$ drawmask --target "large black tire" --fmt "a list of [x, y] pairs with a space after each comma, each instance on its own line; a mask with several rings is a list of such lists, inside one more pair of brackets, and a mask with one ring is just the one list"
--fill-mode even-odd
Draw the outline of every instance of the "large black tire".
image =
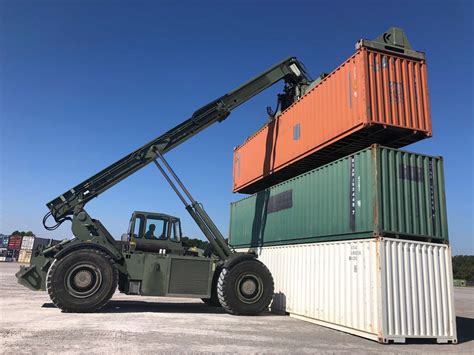
[[274, 283], [271, 273], [265, 265], [256, 259], [242, 261], [232, 266], [230, 269], [224, 268], [221, 273], [218, 282], [218, 297], [222, 306], [228, 313], [236, 315], [257, 315], [268, 309], [270, 303], [273, 297], [274, 289]]
[[48, 270], [46, 284], [49, 295], [54, 304], [65, 312], [75, 312], [79, 313], [94, 312], [99, 310], [106, 305], [116, 290], [118, 281], [118, 271], [115, 263], [110, 256], [98, 250], [92, 249], [81, 249], [72, 252], [60, 259], [55, 259]]
[[211, 287], [211, 297], [209, 298], [202, 298], [202, 301], [206, 304], [213, 307], [221, 307], [218, 296], [217, 291], [219, 277], [222, 270], [221, 266], [217, 266], [214, 272], [213, 279]]

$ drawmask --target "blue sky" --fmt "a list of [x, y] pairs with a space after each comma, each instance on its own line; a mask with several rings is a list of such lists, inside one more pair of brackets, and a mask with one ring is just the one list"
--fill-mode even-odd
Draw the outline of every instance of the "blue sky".
[[[454, 254], [474, 254], [473, 201], [473, 117], [472, 6], [470, 1], [424, 1], [370, 2], [314, 1], [247, 1], [229, 2], [189, 1], [185, 3], [157, 1], [4, 1], [0, 3], [0, 233], [11, 233], [14, 229], [33, 230], [38, 236], [51, 237], [71, 236], [69, 224], [65, 224], [53, 233], [45, 231], [41, 224], [46, 202], [187, 118], [196, 109], [239, 85], [285, 57], [292, 55], [302, 60], [313, 76], [330, 71], [354, 52], [354, 43], [361, 38], [373, 39], [391, 26], [403, 27], [414, 49], [426, 51], [434, 137], [410, 146], [409, 150], [444, 157], [450, 234]], [[202, 202], [225, 235], [228, 231], [229, 203], [240, 198], [232, 192], [232, 149], [266, 121], [265, 106], [275, 105], [279, 84], [239, 108], [223, 123], [215, 125], [167, 155], [169, 161], [198, 200]], [[155, 167], [150, 165], [88, 204], [87, 209], [92, 216], [99, 218], [116, 238], [125, 233], [132, 210], [162, 211], [182, 217], [185, 234], [193, 236], [201, 235]]]

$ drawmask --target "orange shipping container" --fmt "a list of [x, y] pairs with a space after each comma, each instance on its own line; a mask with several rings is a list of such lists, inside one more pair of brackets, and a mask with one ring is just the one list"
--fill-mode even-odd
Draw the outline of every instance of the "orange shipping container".
[[233, 192], [253, 193], [330, 162], [376, 143], [395, 148], [399, 148], [432, 135], [426, 68], [424, 55], [418, 52], [418, 58], [395, 54], [360, 46], [357, 52], [279, 116], [266, 125], [234, 150]]

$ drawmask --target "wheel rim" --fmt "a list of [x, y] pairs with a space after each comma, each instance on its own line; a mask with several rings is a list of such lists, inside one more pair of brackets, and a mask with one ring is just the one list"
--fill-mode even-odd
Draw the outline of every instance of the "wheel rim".
[[66, 287], [69, 293], [73, 296], [77, 298], [85, 298], [89, 297], [93, 295], [97, 292], [100, 287], [102, 283], [102, 273], [98, 268], [91, 264], [81, 264], [76, 265], [69, 270], [66, 275]]
[[236, 293], [240, 301], [247, 304], [252, 304], [257, 302], [261, 297], [263, 293], [263, 282], [260, 276], [252, 273], [245, 273], [240, 275], [236, 283]]

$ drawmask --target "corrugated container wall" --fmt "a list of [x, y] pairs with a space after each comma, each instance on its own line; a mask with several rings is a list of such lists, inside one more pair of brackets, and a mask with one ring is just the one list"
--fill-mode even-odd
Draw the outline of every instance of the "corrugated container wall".
[[7, 249], [6, 261], [16, 261], [18, 259], [19, 255], [19, 249], [15, 250], [11, 249]]
[[246, 142], [234, 150], [233, 185], [233, 192], [253, 193], [376, 143], [398, 148], [428, 137], [432, 135], [425, 59], [418, 59], [379, 52], [362, 47], [356, 53], [278, 117], [249, 138]]
[[405, 342], [406, 338], [433, 338], [440, 342], [457, 342], [453, 292], [452, 267], [450, 248], [446, 245], [384, 238], [257, 248], [256, 251], [261, 261], [271, 270], [275, 284], [275, 292], [272, 310], [289, 312], [293, 316], [332, 328], [385, 343], [390, 341]]
[[18, 235], [12, 235], [9, 237], [8, 248], [8, 249], [13, 250], [20, 250], [22, 241], [22, 237]]
[[32, 250], [27, 250], [23, 249], [19, 251], [18, 262], [21, 263], [30, 263], [31, 258], [32, 254]]
[[375, 236], [394, 236], [431, 241], [447, 242], [448, 234], [443, 162], [441, 158], [427, 156], [375, 145], [354, 154], [301, 175], [231, 204], [231, 212], [229, 236], [230, 244], [237, 247], [276, 245], [347, 239], [368, 238]]
[[32, 250], [34, 245], [35, 239], [35, 237], [33, 236], [23, 236], [22, 240], [21, 249], [24, 250]]
[[9, 237], [4, 235], [0, 237], [0, 248], [6, 248], [8, 247]]

